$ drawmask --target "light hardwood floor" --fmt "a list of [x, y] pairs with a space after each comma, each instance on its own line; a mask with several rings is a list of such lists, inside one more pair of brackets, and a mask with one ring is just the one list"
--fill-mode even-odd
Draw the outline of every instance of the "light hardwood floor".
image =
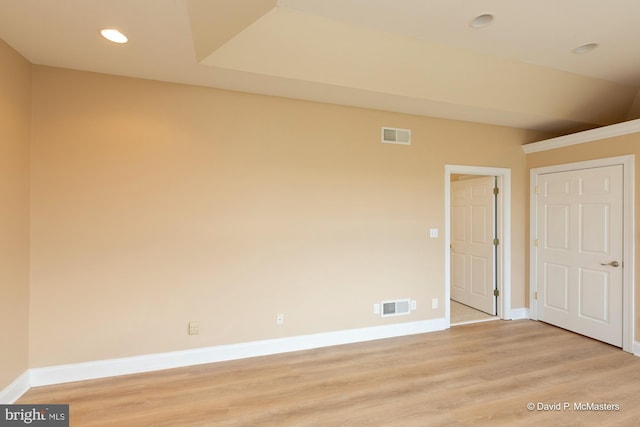
[[[156, 372], [30, 389], [18, 403], [70, 403], [71, 426], [479, 426], [640, 426], [640, 359], [617, 348], [539, 322], [521, 321], [496, 321], [460, 326], [439, 332]], [[618, 411], [575, 411], [574, 403], [621, 405]], [[569, 403], [570, 409], [557, 411], [527, 410], [527, 403]]]
[[452, 326], [483, 321], [488, 321], [497, 320], [498, 316], [492, 316], [483, 312], [452, 300], [450, 302], [450, 321]]

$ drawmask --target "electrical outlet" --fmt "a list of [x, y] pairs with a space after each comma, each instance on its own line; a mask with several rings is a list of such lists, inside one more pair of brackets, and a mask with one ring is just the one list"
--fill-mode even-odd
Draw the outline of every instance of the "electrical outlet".
[[375, 303], [374, 305], [373, 303], [373, 313], [376, 314], [380, 314], [380, 305], [379, 303]]
[[436, 309], [438, 308], [439, 304], [438, 298], [432, 298], [432, 309]]
[[283, 325], [284, 323], [284, 314], [280, 313], [276, 315], [276, 324], [279, 325]]
[[416, 300], [411, 300], [411, 310], [416, 310], [417, 308], [417, 304]]
[[198, 335], [199, 333], [199, 322], [195, 321], [190, 321], [188, 325], [188, 331], [189, 335]]

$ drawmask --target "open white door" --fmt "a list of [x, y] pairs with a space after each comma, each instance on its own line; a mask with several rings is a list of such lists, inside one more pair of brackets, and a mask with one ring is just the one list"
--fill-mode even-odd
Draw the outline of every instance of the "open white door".
[[619, 347], [623, 343], [623, 165], [614, 165], [539, 175], [537, 200], [538, 258], [537, 267], [538, 319]]
[[496, 315], [496, 297], [493, 292], [496, 287], [495, 248], [494, 244], [495, 228], [495, 211], [496, 205], [494, 192], [495, 177], [489, 176], [451, 182], [451, 299], [485, 312], [492, 315]]

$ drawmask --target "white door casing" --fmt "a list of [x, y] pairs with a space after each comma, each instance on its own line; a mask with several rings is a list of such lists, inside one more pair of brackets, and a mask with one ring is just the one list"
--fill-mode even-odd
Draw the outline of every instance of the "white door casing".
[[[633, 286], [634, 280], [633, 235], [633, 170], [634, 156], [623, 156], [613, 158], [531, 169], [530, 262], [530, 313], [532, 319], [544, 321], [621, 347], [626, 351], [633, 352]], [[617, 268], [609, 263], [618, 262]]]
[[498, 266], [497, 271], [497, 283], [499, 294], [497, 301], [497, 316], [502, 319], [524, 318], [529, 316], [522, 307], [512, 311], [511, 304], [511, 170], [507, 168], [459, 165], [445, 165], [444, 182], [444, 216], [445, 222], [444, 243], [443, 247], [445, 259], [445, 281], [443, 289], [444, 293], [445, 323], [448, 328], [451, 324], [450, 294], [451, 274], [450, 249], [451, 241], [450, 237], [451, 231], [450, 217], [451, 205], [451, 176], [455, 174], [487, 176], [493, 176], [497, 177], [500, 192], [498, 196], [497, 219], [497, 226], [500, 243], [497, 249]]
[[493, 192], [496, 178], [489, 176], [451, 182], [451, 299], [492, 315], [496, 315], [496, 299], [494, 292], [496, 281], [495, 248], [493, 240], [495, 236], [495, 196]]

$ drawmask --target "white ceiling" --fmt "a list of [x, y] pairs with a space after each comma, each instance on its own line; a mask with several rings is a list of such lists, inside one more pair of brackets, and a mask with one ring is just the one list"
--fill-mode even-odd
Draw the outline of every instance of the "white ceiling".
[[[637, 118], [635, 101], [640, 85], [640, 2], [636, 0], [548, 0], [526, 1], [498, 0], [49, 0], [0, 0], [0, 37], [33, 63], [149, 79], [214, 87], [417, 114], [566, 133]], [[99, 29], [112, 26], [125, 31], [131, 42], [117, 46], [100, 38]], [[481, 29], [472, 29], [468, 23], [482, 12], [496, 15], [493, 24]], [[600, 43], [599, 49], [584, 55], [573, 54], [571, 49], [588, 42]]]
[[[373, 28], [422, 40], [471, 50], [490, 55], [512, 59], [639, 87], [640, 83], [640, 2], [636, 0], [547, 0], [525, 1], [502, 0], [281, 0], [277, 3], [282, 6], [364, 27]], [[486, 13], [494, 13], [495, 23], [482, 30], [471, 30], [468, 25], [474, 17]], [[592, 55], [571, 55], [572, 48], [589, 42], [599, 42], [603, 48]]]

